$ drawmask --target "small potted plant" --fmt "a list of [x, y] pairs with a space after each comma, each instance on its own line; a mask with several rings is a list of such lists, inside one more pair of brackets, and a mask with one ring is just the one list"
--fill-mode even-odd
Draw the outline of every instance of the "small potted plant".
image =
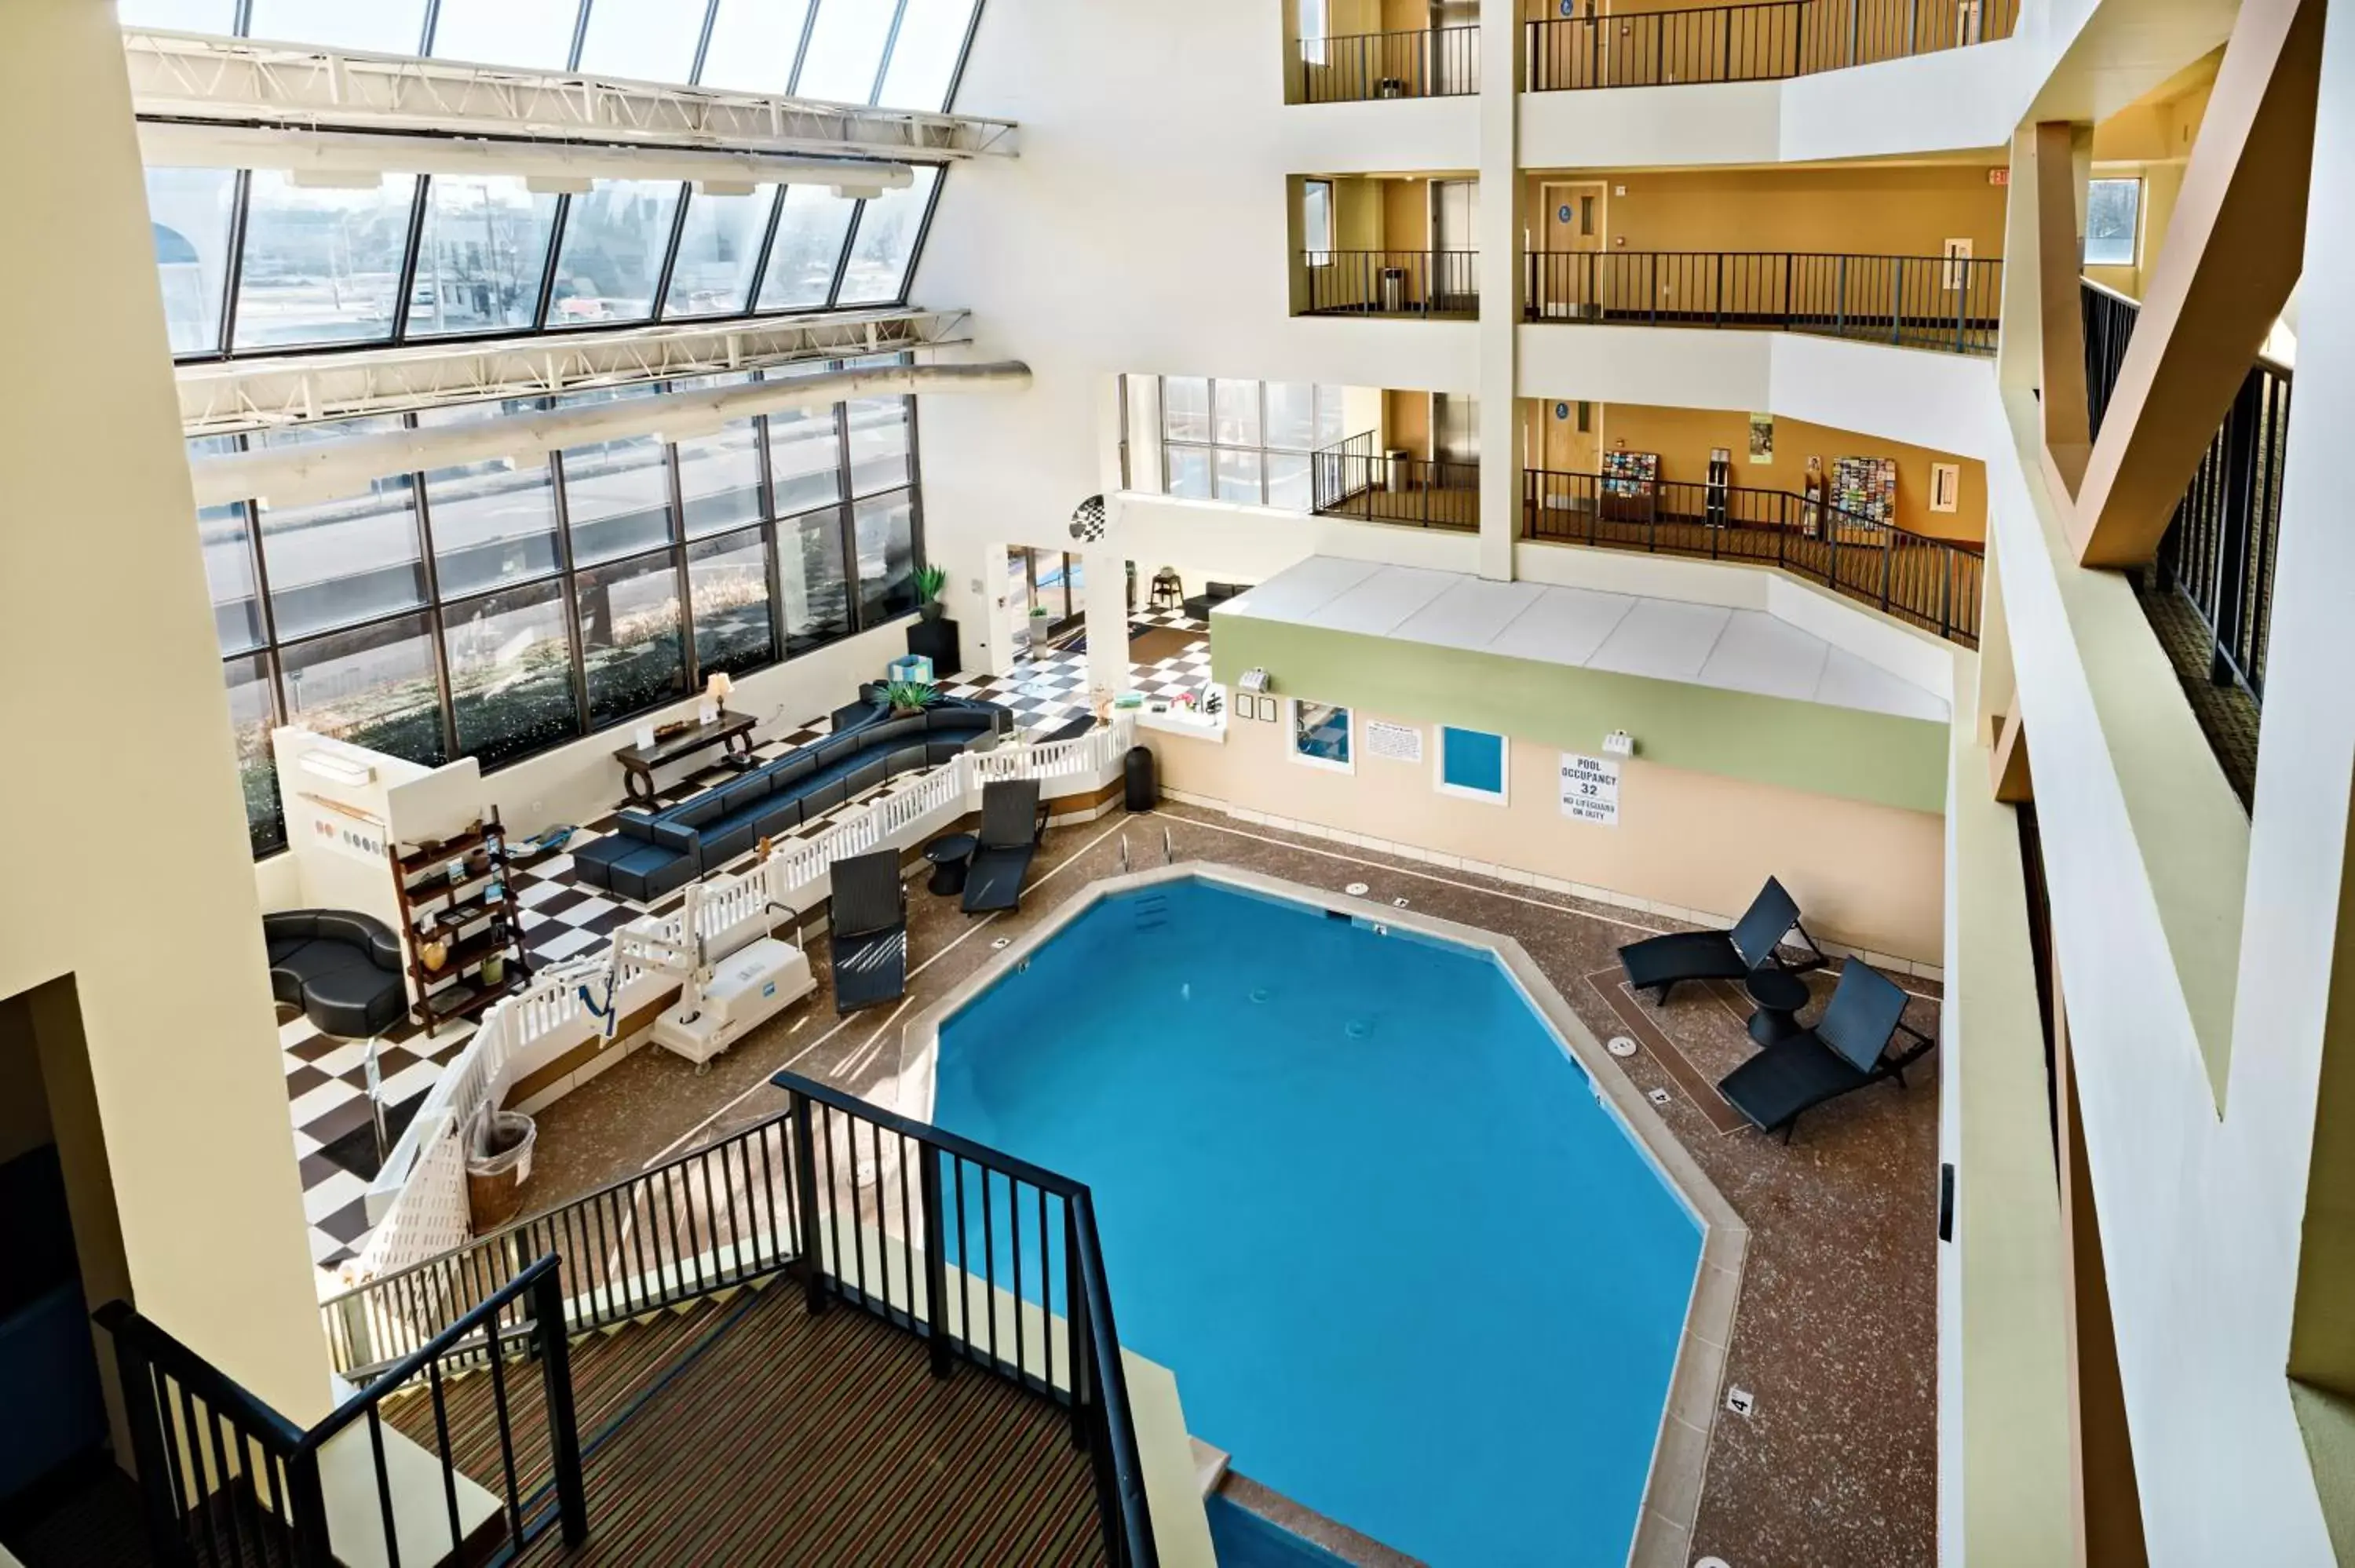
[[938, 620], [943, 612], [944, 607], [941, 596], [948, 578], [945, 569], [936, 565], [928, 564], [916, 570], [914, 581], [919, 599], [919, 614], [925, 620]]
[[936, 687], [929, 683], [907, 681], [895, 681], [887, 684], [884, 692], [893, 717], [917, 716], [937, 698]]
[[1036, 649], [1044, 647], [1048, 640], [1050, 619], [1050, 611], [1042, 605], [1034, 605], [1029, 613], [1028, 623], [1029, 646]]

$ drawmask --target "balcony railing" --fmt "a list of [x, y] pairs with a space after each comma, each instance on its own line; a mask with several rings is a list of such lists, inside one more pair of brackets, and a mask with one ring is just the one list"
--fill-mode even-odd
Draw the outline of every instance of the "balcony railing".
[[2009, 37], [2017, 19], [2019, 0], [1769, 0], [1760, 3], [1549, 19], [1528, 23], [1528, 91], [1774, 79], [1948, 49]]
[[1913, 534], [1789, 492], [1547, 471], [1524, 471], [1524, 536], [1529, 540], [1693, 556], [1772, 566], [1817, 582], [1967, 647], [1977, 647], [1984, 557], [1977, 546]]
[[1476, 533], [1478, 527], [1479, 471], [1477, 463], [1425, 460], [1378, 450], [1374, 433], [1369, 430], [1312, 454], [1312, 508], [1318, 514], [1373, 522]]
[[1764, 251], [1614, 251], [1527, 253], [1525, 313], [1531, 321], [1772, 329], [1877, 342], [1966, 355], [1991, 355], [1997, 344], [2003, 268], [2000, 260]]
[[1307, 250], [1303, 253], [1307, 280], [1307, 313], [1433, 317], [1469, 319], [1478, 312], [1477, 252], [1465, 250]]
[[1311, 103], [1464, 95], [1479, 91], [1478, 29], [1473, 26], [1300, 39], [1301, 98]]
[[[2161, 581], [2189, 606], [2209, 635], [2211, 683], [2245, 691], [2253, 709], [2262, 703], [2266, 671], [2273, 583], [2279, 541], [2282, 490], [2293, 376], [2290, 368], [2261, 356], [2253, 363], [2217, 433], [2211, 440], [2160, 544], [2156, 564]], [[2088, 280], [2081, 281], [2090, 424], [2098, 436], [2138, 316], [2137, 302]], [[2252, 776], [2234, 779], [2245, 796], [2253, 784], [2254, 733], [2242, 737]]]

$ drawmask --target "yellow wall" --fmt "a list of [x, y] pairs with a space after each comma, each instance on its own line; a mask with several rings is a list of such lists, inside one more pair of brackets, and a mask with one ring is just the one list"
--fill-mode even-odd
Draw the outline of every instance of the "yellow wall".
[[2212, 89], [2213, 61], [2204, 62], [2204, 77], [2174, 94], [2132, 104], [2095, 126], [2092, 149], [2094, 178], [2137, 177], [2144, 182], [2136, 265], [2087, 266], [2085, 276], [2134, 298], [2141, 299], [2154, 268]]
[[1336, 249], [1343, 250], [1423, 250], [1430, 245], [1430, 182], [1424, 178], [1359, 176], [1333, 177]]
[[[1800, 491], [1807, 457], [1817, 456], [1828, 476], [1838, 458], [1850, 456], [1892, 457], [1899, 464], [1897, 525], [1927, 536], [1979, 542], [1985, 538], [1986, 475], [1982, 461], [1794, 419], [1777, 418], [1773, 462], [1754, 465], [1748, 461], [1748, 413], [1615, 403], [1596, 406], [1603, 451], [1615, 450], [1624, 440], [1625, 450], [1658, 452], [1663, 481], [1703, 482], [1710, 448], [1725, 447], [1734, 455], [1733, 483], [1745, 488]], [[1953, 514], [1929, 512], [1932, 462], [1951, 461], [1960, 466], [1959, 506]], [[1550, 407], [1530, 399], [1539, 417], [1550, 417]]]
[[1430, 395], [1426, 392], [1391, 390], [1384, 392], [1384, 448], [1405, 448], [1415, 457], [1427, 459], [1431, 456]]
[[[1526, 871], [1708, 914], [1738, 916], [1770, 874], [1789, 887], [1817, 938], [1934, 965], [1943, 961], [1944, 828], [1940, 815], [1846, 800], [1632, 760], [1623, 765], [1619, 822], [1614, 828], [1572, 821], [1559, 808], [1559, 748], [1519, 740], [1510, 744], [1508, 803], [1502, 806], [1441, 793], [1434, 789], [1436, 737], [1426, 724], [1421, 763], [1389, 762], [1365, 754], [1364, 725], [1380, 715], [1359, 712], [1357, 771], [1344, 775], [1290, 759], [1286, 722], [1231, 721], [1224, 745], [1145, 731], [1167, 787], [1240, 807]], [[1776, 823], [1774, 833], [1759, 834], [1760, 822]]]
[[1401, 179], [1380, 181], [1384, 209], [1384, 249], [1396, 250], [1424, 249], [1430, 248], [1430, 192], [1427, 181]]
[[[9, 0], [0, 84], [0, 207], [43, 243], [0, 246], [0, 472], [5, 474], [12, 524], [0, 529], [0, 579], [16, 589], [0, 623], [0, 728], [13, 749], [0, 775], [0, 820], [17, 826], [0, 927], [0, 998], [28, 991], [63, 1152], [53, 1046], [85, 1074], [102, 1136], [129, 1281], [138, 1307], [290, 1418], [308, 1422], [325, 1410], [329, 1387], [225, 690], [201, 561], [119, 30], [111, 6], [84, 0]], [[85, 526], [24, 526], [26, 518], [80, 518]], [[102, 310], [59, 312], [63, 299], [103, 301]], [[78, 1235], [93, 1206], [73, 1193]]]
[[1542, 216], [1540, 185], [1547, 180], [1601, 179], [1607, 186], [1604, 217], [1606, 249], [1616, 250], [1785, 250], [1876, 255], [1937, 256], [1949, 238], [1970, 238], [1977, 260], [1999, 258], [2003, 245], [2007, 190], [1988, 185], [1987, 164], [1955, 165], [1765, 170], [1564, 172], [1527, 176], [1526, 210]]

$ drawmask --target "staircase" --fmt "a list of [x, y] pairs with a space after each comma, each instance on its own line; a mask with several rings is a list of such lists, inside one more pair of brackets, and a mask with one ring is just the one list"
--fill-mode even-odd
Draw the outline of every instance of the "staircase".
[[[132, 1391], [151, 1542], [160, 1563], [282, 1561], [310, 1568], [431, 1563], [1082, 1563], [1155, 1568], [1160, 1562], [1087, 1188], [810, 1080], [778, 1074], [785, 1111], [656, 1167], [322, 1304], [333, 1362], [360, 1391], [307, 1433], [280, 1418], [157, 1327], [118, 1304], [102, 1312]], [[147, 1461], [219, 1432], [223, 1457], [186, 1475]], [[222, 1520], [291, 1550], [204, 1552]]]

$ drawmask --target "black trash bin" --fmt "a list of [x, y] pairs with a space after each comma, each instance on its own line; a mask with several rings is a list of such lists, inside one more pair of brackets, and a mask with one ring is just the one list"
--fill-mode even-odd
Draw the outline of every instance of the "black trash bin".
[[1132, 812], [1150, 810], [1157, 804], [1157, 792], [1154, 756], [1149, 747], [1140, 745], [1133, 747], [1126, 755], [1124, 767], [1125, 804], [1126, 810]]

